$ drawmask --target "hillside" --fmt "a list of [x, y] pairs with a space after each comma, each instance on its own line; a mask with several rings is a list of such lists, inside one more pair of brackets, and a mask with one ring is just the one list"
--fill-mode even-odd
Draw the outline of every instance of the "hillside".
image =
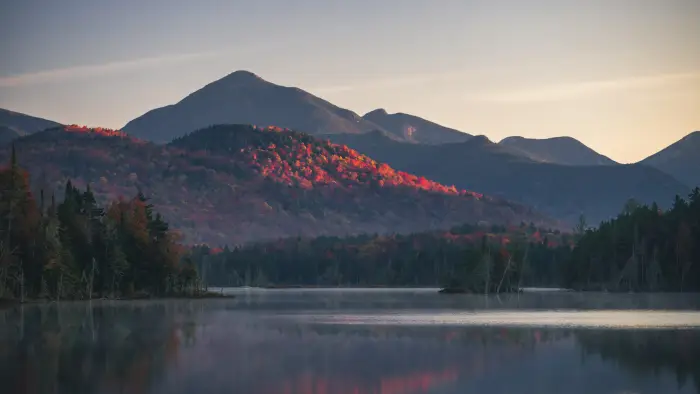
[[382, 127], [387, 131], [406, 141], [427, 144], [435, 144], [463, 142], [470, 138], [471, 135], [449, 128], [440, 125], [416, 116], [402, 113], [389, 114], [383, 109], [377, 109], [364, 115], [363, 118], [373, 123]]
[[[0, 108], [0, 126], [12, 130], [19, 135], [24, 135], [29, 134], [50, 128], [60, 126], [59, 123], [52, 121]], [[2, 134], [8, 135], [5, 131]]]
[[216, 124], [250, 124], [262, 126], [274, 125], [302, 131], [313, 134], [324, 133], [362, 133], [379, 127], [364, 119], [352, 111], [340, 108], [309, 93], [297, 88], [280, 86], [266, 81], [256, 75], [246, 71], [237, 71], [204, 87], [189, 95], [176, 104], [152, 110], [133, 120], [123, 127], [124, 131], [133, 136], [152, 141], [164, 143], [193, 131]]
[[700, 130], [692, 133], [661, 151], [641, 161], [640, 164], [648, 165], [668, 173], [692, 188], [700, 186]]
[[581, 213], [585, 214], [590, 224], [615, 216], [622, 208], [628, 199], [633, 198], [645, 203], [657, 202], [663, 207], [668, 207], [674, 195], [686, 196], [690, 189], [670, 176], [656, 169], [641, 165], [591, 166], [572, 166], [538, 162], [518, 154], [507, 146], [493, 143], [483, 136], [476, 136], [464, 143], [433, 146], [395, 142], [384, 137], [378, 132], [361, 135], [329, 135], [334, 142], [347, 145], [361, 152], [401, 170], [421, 175], [440, 182], [520, 202], [573, 225]]
[[509, 137], [502, 140], [499, 144], [507, 146], [538, 162], [567, 165], [589, 166], [596, 165], [614, 165], [618, 163], [605, 156], [603, 156], [574, 138], [568, 137], [559, 137], [543, 139], [530, 139], [522, 137]]
[[16, 131], [6, 126], [0, 126], [0, 145], [3, 145], [8, 143], [14, 140], [15, 139], [20, 137], [20, 134]]
[[[60, 191], [69, 177], [78, 188], [89, 182], [96, 195], [103, 199], [121, 196], [132, 197], [140, 188], [171, 224], [185, 234], [188, 242], [205, 242], [211, 244], [228, 244], [293, 236], [344, 235], [362, 233], [404, 233], [422, 230], [448, 228], [454, 225], [482, 221], [517, 224], [523, 221], [546, 225], [556, 225], [525, 207], [446, 186], [393, 169], [353, 150], [289, 130], [238, 125], [212, 127], [192, 133], [164, 146], [136, 139], [116, 131], [75, 127], [57, 128], [18, 139], [16, 145], [20, 163], [32, 173], [35, 186]], [[0, 160], [7, 160], [9, 148], [0, 151]]]

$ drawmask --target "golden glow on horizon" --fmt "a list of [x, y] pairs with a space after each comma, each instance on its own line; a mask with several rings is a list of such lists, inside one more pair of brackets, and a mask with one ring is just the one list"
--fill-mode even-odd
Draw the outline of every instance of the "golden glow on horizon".
[[[533, 0], [526, 5], [520, 0], [444, 0], [437, 8], [432, 1], [405, 0], [399, 8], [392, 3], [361, 0], [345, 4], [299, 0], [291, 8], [285, 0], [249, 2], [206, 0], [196, 3], [173, 0], [166, 5], [144, 7], [136, 0], [123, 0], [118, 7], [107, 2], [86, 7], [87, 0], [68, 2], [41, 0], [20, 3], [0, 14], [0, 34], [13, 39], [0, 42], [1, 53], [10, 53], [0, 63], [0, 107], [65, 123], [87, 124], [117, 129], [149, 110], [174, 103], [206, 84], [239, 69], [251, 70], [270, 82], [299, 87], [360, 114], [382, 107], [391, 112], [410, 113], [471, 134], [486, 134], [493, 142], [514, 134], [535, 139], [569, 135], [610, 158], [624, 163], [639, 161], [700, 128], [700, 3], [696, 0], [604, 0], [570, 1]], [[80, 22], [56, 26], [53, 21], [79, 18]]]

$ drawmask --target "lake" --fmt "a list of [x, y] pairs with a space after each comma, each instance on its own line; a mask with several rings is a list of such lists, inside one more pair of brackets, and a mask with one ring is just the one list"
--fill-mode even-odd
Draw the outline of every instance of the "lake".
[[4, 394], [31, 393], [121, 393], [350, 394], [579, 393], [642, 394], [700, 393], [700, 296], [696, 294], [618, 294], [559, 292], [532, 292], [499, 296], [439, 295], [436, 289], [220, 289], [225, 293], [236, 294], [236, 299], [67, 302], [26, 306], [0, 311], [0, 391]]

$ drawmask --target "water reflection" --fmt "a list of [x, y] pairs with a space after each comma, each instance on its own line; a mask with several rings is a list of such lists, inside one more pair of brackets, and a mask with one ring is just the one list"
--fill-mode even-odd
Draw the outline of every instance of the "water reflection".
[[[409, 293], [298, 294], [290, 291], [278, 297], [269, 295], [228, 300], [111, 303], [103, 302], [27, 306], [0, 312], [0, 380], [3, 393], [150, 393], [342, 394], [505, 393], [700, 393], [700, 329], [595, 329], [575, 327], [443, 325], [345, 324], [340, 320], [320, 322], [307, 317], [333, 310], [334, 314], [398, 316], [425, 312], [426, 304], [442, 314], [460, 307], [471, 311], [476, 307], [467, 299], [433, 297], [432, 293]], [[614, 308], [629, 308], [630, 298], [612, 296], [604, 303]], [[537, 305], [520, 300], [520, 317]], [[489, 301], [497, 310], [513, 300]], [[539, 300], [539, 304], [562, 304], [562, 300]], [[640, 320], [647, 313], [639, 310]], [[658, 308], [658, 300], [650, 303]]]
[[10, 393], [103, 393], [113, 392], [144, 393], [163, 376], [168, 363], [175, 360], [178, 354], [179, 340], [177, 336], [177, 326], [172, 324], [167, 317], [171, 311], [166, 305], [145, 305], [127, 308], [102, 305], [98, 307], [89, 303], [25, 307], [6, 312], [1, 332], [0, 363], [0, 377], [4, 387], [10, 387]]
[[657, 376], [664, 372], [674, 373], [676, 378], [678, 387], [684, 387], [690, 383], [700, 394], [700, 331], [681, 330], [654, 332], [647, 331], [613, 332], [602, 330], [581, 331], [577, 335], [577, 339], [585, 354], [584, 360], [596, 356], [603, 360], [615, 362], [631, 373], [640, 376]]

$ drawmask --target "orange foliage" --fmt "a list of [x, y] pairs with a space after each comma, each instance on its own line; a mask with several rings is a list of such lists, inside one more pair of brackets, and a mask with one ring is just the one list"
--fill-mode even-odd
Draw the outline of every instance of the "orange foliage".
[[[45, 175], [48, 186], [60, 192], [69, 177], [76, 186], [83, 188], [89, 183], [100, 201], [110, 201], [120, 195], [133, 196], [138, 187], [151, 197], [156, 209], [191, 242], [205, 242], [219, 245], [282, 237], [297, 234], [310, 236], [339, 235], [393, 231], [410, 232], [441, 226], [445, 228], [486, 218], [493, 223], [536, 221], [540, 219], [514, 204], [488, 199], [474, 204], [482, 195], [437, 183], [425, 178], [395, 170], [386, 164], [376, 162], [352, 149], [300, 133], [276, 127], [255, 128], [242, 125], [215, 126], [200, 130], [166, 145], [157, 145], [129, 137], [120, 131], [73, 125], [33, 135], [18, 142], [19, 160], [33, 172]], [[127, 201], [121, 201], [110, 207], [112, 216], [126, 210], [143, 210]], [[10, 158], [8, 149], [0, 151], [0, 163]]]
[[[380, 188], [400, 187], [442, 194], [468, 196], [481, 200], [484, 195], [464, 190], [459, 190], [453, 186], [446, 186], [422, 177], [395, 170], [386, 164], [377, 162], [347, 146], [325, 142], [325, 150], [322, 141], [304, 142], [298, 138], [285, 138], [273, 143], [269, 143], [263, 146], [251, 146], [240, 150], [247, 158], [248, 163], [261, 174], [274, 180], [292, 186], [298, 186], [308, 189], [316, 185], [334, 185], [350, 189], [354, 183], [366, 183], [373, 179]], [[265, 128], [254, 127], [255, 132], [286, 134], [293, 137], [297, 134], [287, 129], [272, 126]]]
[[127, 137], [127, 134], [121, 131], [117, 130], [99, 127], [94, 128], [90, 128], [86, 126], [72, 124], [70, 125], [64, 126], [64, 131], [69, 132], [90, 134], [103, 136], [110, 137], [119, 137], [123, 138]]

